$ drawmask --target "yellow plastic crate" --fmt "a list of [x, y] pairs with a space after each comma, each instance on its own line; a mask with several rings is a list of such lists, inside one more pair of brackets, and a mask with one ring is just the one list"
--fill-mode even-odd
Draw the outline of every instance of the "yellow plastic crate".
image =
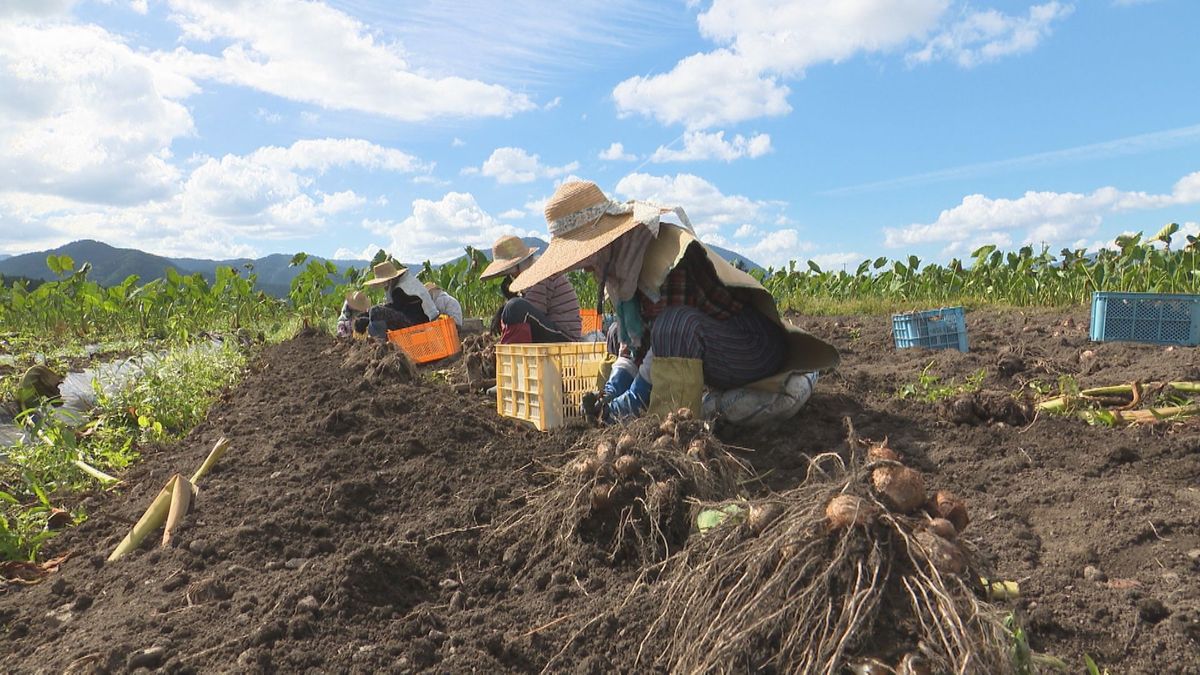
[[562, 427], [568, 419], [582, 417], [581, 406], [583, 394], [596, 389], [597, 375], [607, 353], [605, 342], [566, 343], [506, 345], [495, 345], [497, 411], [499, 415], [528, 421], [541, 431]]

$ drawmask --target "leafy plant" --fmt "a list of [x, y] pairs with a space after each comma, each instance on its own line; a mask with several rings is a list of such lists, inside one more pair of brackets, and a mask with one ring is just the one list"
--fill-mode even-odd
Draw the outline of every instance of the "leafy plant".
[[987, 376], [987, 369], [981, 369], [966, 377], [963, 383], [943, 383], [938, 375], [931, 372], [937, 361], [930, 361], [922, 370], [915, 382], [902, 385], [896, 392], [896, 396], [901, 400], [917, 399], [927, 403], [933, 403], [956, 396], [963, 393], [977, 392]]

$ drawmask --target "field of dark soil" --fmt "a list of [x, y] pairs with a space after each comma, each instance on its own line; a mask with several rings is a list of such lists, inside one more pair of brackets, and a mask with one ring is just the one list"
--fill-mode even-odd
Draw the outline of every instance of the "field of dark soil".
[[[72, 554], [59, 570], [35, 586], [0, 585], [0, 643], [4, 672], [124, 672], [141, 668], [171, 672], [664, 672], [663, 645], [648, 632], [661, 593], [635, 550], [618, 556], [552, 541], [530, 544], [529, 505], [547, 504], [547, 476], [572, 461], [579, 446], [594, 445], [598, 432], [577, 427], [544, 434], [495, 414], [494, 400], [436, 383], [395, 355], [308, 332], [264, 351], [238, 389], [226, 393], [207, 420], [179, 443], [149, 450], [115, 490], [85, 497], [90, 520], [49, 542], [45, 556]], [[1091, 426], [1076, 418], [1029, 414], [1020, 392], [1152, 381], [1200, 380], [1200, 349], [1088, 342], [1085, 312], [969, 312], [970, 353], [893, 350], [888, 317], [792, 318], [842, 349], [842, 367], [822, 379], [809, 405], [784, 426], [752, 433], [718, 428], [718, 437], [761, 478], [741, 483], [752, 497], [802, 484], [815, 454], [847, 451], [843, 417], [851, 418], [860, 436], [888, 442], [935, 489], [952, 490], [968, 503], [972, 523], [962, 534], [999, 578], [1020, 582], [1021, 600], [998, 603], [1022, 622], [1034, 651], [1061, 658], [1079, 673], [1086, 653], [1111, 673], [1200, 673], [1200, 424], [1171, 422], [1125, 428]], [[169, 549], [151, 543], [114, 564], [104, 560], [173, 473], [191, 474], [222, 435], [231, 449], [202, 483], [195, 507]], [[689, 537], [676, 518], [651, 549], [677, 552]], [[969, 382], [979, 385], [976, 393], [928, 402], [924, 393]], [[540, 514], [546, 523], [575, 517], [566, 510]]]

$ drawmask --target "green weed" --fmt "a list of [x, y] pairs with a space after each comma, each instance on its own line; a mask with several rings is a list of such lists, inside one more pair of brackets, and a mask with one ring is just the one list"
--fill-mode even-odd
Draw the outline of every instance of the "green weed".
[[894, 393], [899, 400], [918, 400], [928, 403], [935, 403], [965, 393], [978, 391], [987, 376], [987, 370], [982, 368], [968, 376], [960, 384], [954, 381], [943, 383], [938, 375], [931, 372], [937, 361], [931, 361], [922, 370], [915, 382], [904, 384]]

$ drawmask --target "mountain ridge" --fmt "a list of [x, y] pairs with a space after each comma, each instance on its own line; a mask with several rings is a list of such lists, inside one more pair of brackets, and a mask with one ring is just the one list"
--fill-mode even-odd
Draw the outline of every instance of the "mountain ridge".
[[[195, 258], [169, 258], [130, 248], [119, 248], [96, 240], [82, 239], [52, 249], [0, 258], [0, 276], [52, 281], [56, 277], [45, 263], [49, 255], [68, 255], [77, 267], [86, 262], [91, 264], [90, 279], [106, 286], [119, 284], [130, 275], [137, 275], [144, 282], [165, 276], [168, 267], [184, 274], [199, 273], [211, 281], [218, 266], [251, 271], [257, 275], [257, 288], [279, 298], [287, 295], [292, 280], [304, 268], [290, 266], [293, 255], [276, 253], [256, 258], [238, 258], [218, 260]], [[310, 260], [330, 260], [342, 274], [350, 267], [365, 269], [370, 263], [366, 260], [333, 260], [311, 255]], [[710, 247], [731, 262], [743, 261], [747, 270], [762, 269], [759, 265], [734, 252], [715, 246]], [[526, 245], [544, 250], [548, 244], [539, 237], [522, 238]], [[436, 265], [456, 263], [466, 255]], [[414, 269], [420, 269], [420, 263], [404, 263]], [[488, 249], [481, 249], [490, 260], [492, 251]]]

